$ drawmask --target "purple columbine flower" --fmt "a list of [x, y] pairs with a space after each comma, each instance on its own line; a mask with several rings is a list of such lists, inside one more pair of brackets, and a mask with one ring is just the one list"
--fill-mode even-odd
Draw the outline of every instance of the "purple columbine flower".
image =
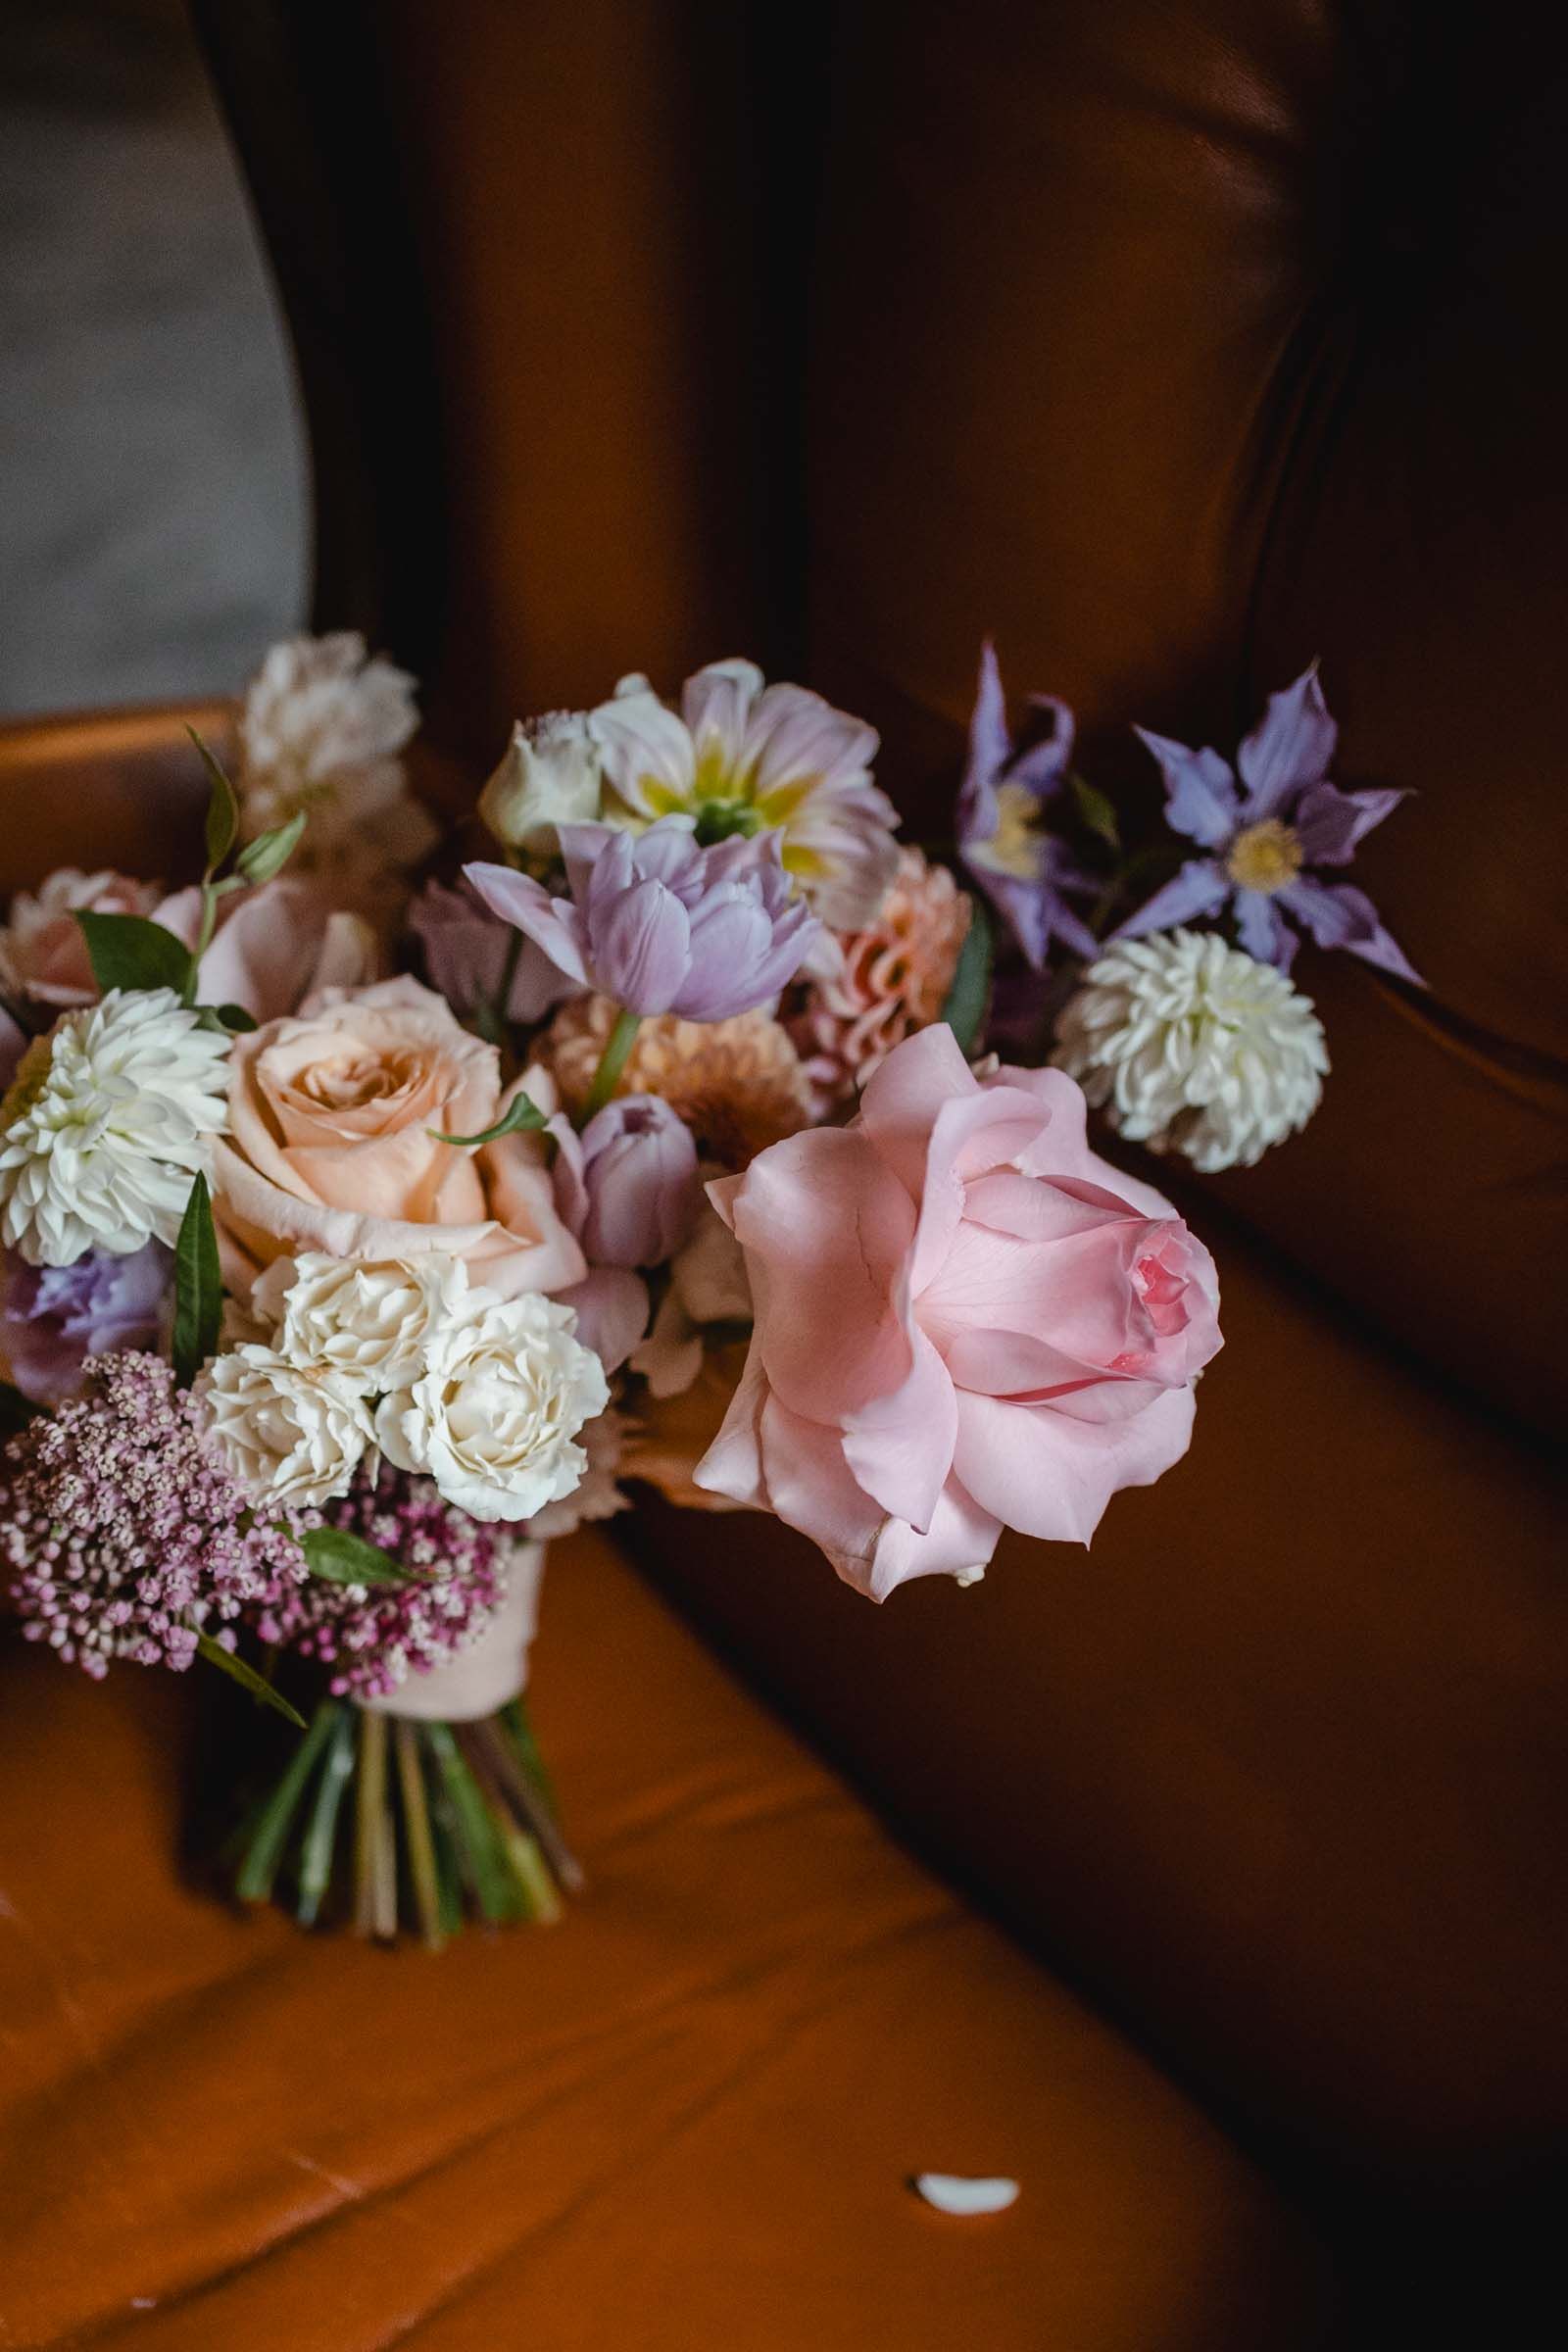
[[705, 1023], [731, 1018], [771, 1001], [800, 969], [821, 927], [804, 903], [793, 896], [773, 831], [700, 848], [687, 821], [672, 816], [637, 834], [604, 825], [563, 825], [559, 832], [570, 897], [555, 898], [537, 882], [504, 865], [476, 862], [464, 871], [486, 905], [536, 942], [566, 976], [639, 1016], [669, 1013]]
[[1007, 724], [1005, 702], [994, 648], [988, 640], [983, 648], [977, 697], [970, 724], [967, 765], [957, 804], [957, 839], [960, 858], [1008, 926], [1033, 970], [1045, 968], [1054, 939], [1078, 956], [1093, 958], [1100, 951], [1093, 933], [1065, 900], [1064, 891], [1094, 889], [1093, 879], [1076, 870], [1061, 840], [1046, 829], [1046, 812], [1066, 782], [1074, 736], [1073, 714], [1065, 704], [1051, 697], [1031, 697], [1032, 708], [1051, 714], [1053, 729], [1047, 740], [1017, 752]]
[[159, 1343], [172, 1270], [172, 1252], [154, 1240], [125, 1257], [90, 1252], [70, 1266], [34, 1268], [10, 1251], [0, 1253], [0, 1361], [6, 1362], [15, 1385], [34, 1403], [53, 1407], [79, 1392], [86, 1358], [119, 1350], [153, 1350]]
[[1315, 662], [1292, 686], [1270, 697], [1263, 718], [1239, 749], [1236, 773], [1220, 755], [1137, 729], [1162, 767], [1167, 795], [1166, 816], [1171, 828], [1197, 842], [1208, 855], [1191, 860], [1112, 934], [1117, 939], [1133, 938], [1218, 913], [1233, 905], [1240, 944], [1255, 958], [1289, 971], [1298, 944], [1295, 923], [1323, 948], [1341, 948], [1401, 978], [1425, 985], [1384, 926], [1367, 895], [1349, 884], [1326, 881], [1311, 869], [1348, 866], [1361, 838], [1384, 819], [1405, 795], [1395, 788], [1346, 793], [1327, 780], [1339, 731], [1324, 703]]

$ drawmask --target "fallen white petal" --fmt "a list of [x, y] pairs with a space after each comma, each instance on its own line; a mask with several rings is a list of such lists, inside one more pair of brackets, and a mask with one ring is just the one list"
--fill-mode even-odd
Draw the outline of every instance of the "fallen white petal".
[[1019, 2193], [1019, 2182], [1005, 2177], [969, 2177], [936, 2173], [923, 2173], [914, 2177], [913, 2185], [922, 2198], [938, 2210], [956, 2216], [974, 2216], [1004, 2211], [1015, 2201]]

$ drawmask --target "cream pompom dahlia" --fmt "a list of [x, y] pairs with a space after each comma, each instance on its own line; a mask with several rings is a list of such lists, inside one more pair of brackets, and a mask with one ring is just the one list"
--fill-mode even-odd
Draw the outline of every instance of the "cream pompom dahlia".
[[26, 1051], [0, 1107], [0, 1239], [32, 1265], [67, 1267], [90, 1251], [128, 1256], [152, 1239], [174, 1244], [196, 1173], [210, 1174], [213, 1141], [226, 1123], [227, 1038], [209, 1029], [167, 989], [108, 994], [99, 1004], [67, 1013]]
[[1179, 930], [1118, 943], [1091, 966], [1061, 1018], [1054, 1061], [1081, 1083], [1087, 1097], [1124, 1137], [1158, 1152], [1180, 1152], [1204, 1174], [1256, 1162], [1266, 1149], [1303, 1126], [1317, 1105], [1329, 1064], [1323, 1031], [1310, 1003], [1282, 972], [1212, 935]]

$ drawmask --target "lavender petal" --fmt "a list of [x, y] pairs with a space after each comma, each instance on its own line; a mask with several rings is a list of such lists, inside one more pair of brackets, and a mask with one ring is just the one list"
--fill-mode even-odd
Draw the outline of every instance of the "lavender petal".
[[1237, 762], [1249, 795], [1242, 815], [1248, 823], [1278, 813], [1293, 792], [1325, 778], [1337, 744], [1338, 727], [1325, 706], [1315, 662], [1292, 685], [1269, 697], [1262, 720], [1241, 745]]

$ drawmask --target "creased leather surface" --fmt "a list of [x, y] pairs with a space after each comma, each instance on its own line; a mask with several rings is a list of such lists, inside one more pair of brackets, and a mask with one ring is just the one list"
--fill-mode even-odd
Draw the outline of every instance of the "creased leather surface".
[[1568, 2150], [1568, 2041], [1563, 2029], [1562, 1918], [1568, 1910], [1568, 1587], [1562, 1573], [1560, 1484], [1540, 1457], [1354, 1336], [1240, 1237], [1213, 1230], [1227, 1346], [1202, 1377], [1192, 1452], [1155, 1488], [1115, 1497], [1089, 1551], [1005, 1539], [982, 1587], [923, 1579], [873, 1609], [831, 1577], [813, 1549], [776, 1524], [662, 1512], [631, 1529], [659, 1578], [903, 1819], [1004, 1907], [1040, 1948], [1060, 1954], [1211, 2093], [1365, 2189], [1442, 2198], [1462, 2207], [1539, 2175]]
[[[599, 1539], [576, 1539], [551, 1555], [534, 1703], [592, 1886], [556, 1931], [467, 1936], [438, 1958], [303, 1935], [275, 1913], [236, 1916], [175, 1878], [172, 1855], [194, 1687], [122, 1668], [99, 1690], [8, 1636], [0, 1646], [7, 1764], [0, 1792], [0, 2344], [191, 2352], [286, 2344], [301, 2352], [528, 2345], [545, 2352], [707, 2352], [707, 2347], [1068, 2346], [1075, 2352], [1160, 2352], [1305, 2342], [1322, 2291], [1310, 2245], [1269, 2189], [1152, 2068], [897, 1851], [855, 1799], [724, 1676]], [[926, 2211], [904, 2182], [923, 2168], [1013, 2173], [1024, 2190], [1012, 2214], [964, 2226]]]
[[[819, 268], [811, 282], [813, 679], [884, 728], [882, 779], [907, 813], [942, 830], [982, 634], [993, 632], [1011, 688], [1065, 695], [1085, 722], [1089, 772], [1158, 799], [1128, 721], [1231, 750], [1269, 693], [1320, 656], [1347, 785], [1399, 786], [1414, 795], [1362, 848], [1353, 872], [1431, 985], [1438, 1013], [1492, 1042], [1468, 1056], [1406, 1021], [1377, 980], [1348, 957], [1303, 953], [1297, 979], [1322, 1004], [1335, 1067], [1323, 1107], [1301, 1139], [1210, 1188], [1283, 1253], [1395, 1342], [1539, 1430], [1556, 1433], [1568, 1402], [1554, 1264], [1568, 1212], [1568, 988], [1561, 552], [1568, 529], [1563, 337], [1542, 297], [1568, 219], [1568, 24], [1533, 11], [1527, 59], [1488, 8], [1356, 0], [1123, 0], [1119, 6], [854, 0], [838, 13]], [[1543, 1074], [1527, 1099], [1510, 1082], [1521, 1052]]]

